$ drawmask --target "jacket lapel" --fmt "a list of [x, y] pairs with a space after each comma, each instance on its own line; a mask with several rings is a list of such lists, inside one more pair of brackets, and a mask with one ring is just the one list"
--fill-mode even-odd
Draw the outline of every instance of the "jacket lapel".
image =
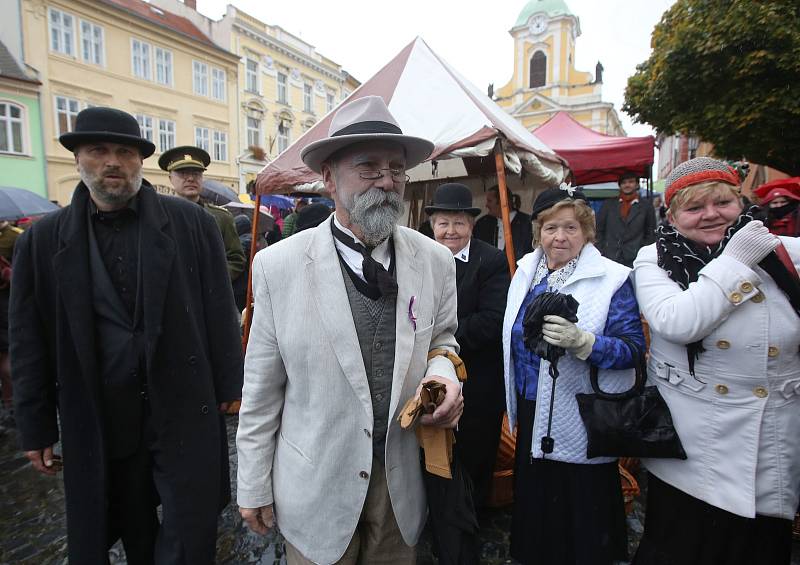
[[429, 320], [416, 319], [416, 325], [411, 319], [412, 314], [420, 311], [419, 304], [422, 299], [423, 287], [423, 280], [418, 249], [411, 239], [400, 229], [396, 227], [393, 233], [396, 263], [395, 268], [398, 286], [398, 291], [396, 307], [396, 338], [392, 390], [389, 414], [394, 415], [400, 398], [415, 345], [416, 329], [425, 329], [429, 324]]
[[641, 197], [638, 202], [632, 204], [628, 216], [624, 220], [625, 224], [630, 224], [637, 215], [641, 213], [641, 208], [642, 204]]
[[334, 351], [342, 371], [362, 404], [369, 417], [372, 418], [372, 405], [366, 373], [357, 335], [338, 256], [334, 243], [330, 223], [334, 220], [332, 215], [331, 219], [323, 223], [317, 228], [306, 250], [307, 260], [305, 267], [305, 279], [310, 287], [310, 294], [315, 301], [325, 334]]
[[140, 190], [140, 223], [139, 227], [140, 239], [139, 261], [140, 265], [143, 303], [143, 318], [146, 343], [146, 353], [148, 371], [162, 330], [161, 325], [165, 301], [176, 251], [175, 243], [167, 231], [169, 220], [155, 192], [148, 184], [143, 184]]
[[92, 292], [86, 289], [93, 289], [89, 266], [88, 225], [88, 190], [81, 182], [76, 189], [70, 206], [59, 233], [61, 248], [52, 259], [54, 273], [57, 279], [67, 321], [84, 377], [91, 391], [97, 391], [95, 342], [94, 313], [92, 302]]

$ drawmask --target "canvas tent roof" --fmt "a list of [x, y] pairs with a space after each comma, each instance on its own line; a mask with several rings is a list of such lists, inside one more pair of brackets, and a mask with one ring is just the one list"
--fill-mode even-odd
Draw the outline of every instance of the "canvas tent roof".
[[[524, 168], [528, 175], [544, 184], [555, 184], [563, 178], [565, 162], [544, 143], [525, 128], [432, 51], [421, 38], [416, 38], [393, 59], [349, 96], [345, 102], [369, 95], [377, 95], [383, 97], [404, 133], [429, 139], [436, 144], [431, 159], [439, 160], [491, 155], [498, 137], [503, 137], [506, 168], [516, 174]], [[327, 136], [332, 113], [328, 113], [258, 174], [255, 191], [260, 194], [322, 189], [321, 177], [303, 165], [300, 156], [301, 150], [310, 143]], [[430, 165], [421, 164], [410, 173], [413, 179], [433, 178]]]
[[653, 136], [637, 137], [619, 137], [606, 135], [592, 130], [582, 125], [566, 112], [558, 112], [546, 122], [534, 130], [534, 134], [560, 155], [567, 160], [575, 178], [574, 184], [582, 185], [614, 181], [624, 172], [632, 172], [646, 178], [650, 176], [650, 168], [653, 164], [655, 140]]

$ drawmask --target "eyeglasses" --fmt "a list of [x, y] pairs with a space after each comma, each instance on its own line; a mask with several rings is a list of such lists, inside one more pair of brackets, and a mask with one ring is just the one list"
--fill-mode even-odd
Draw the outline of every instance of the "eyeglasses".
[[194, 169], [185, 170], [185, 169], [183, 170], [174, 171], [176, 175], [184, 179], [196, 178], [197, 180], [203, 176], [203, 171]]
[[398, 183], [404, 182], [406, 183], [410, 181], [410, 177], [405, 173], [405, 169], [400, 169], [386, 168], [384, 169], [371, 170], [363, 171], [359, 171], [359, 177], [363, 180], [377, 180], [383, 177], [385, 173], [382, 171], [389, 171], [389, 173], [393, 182]]

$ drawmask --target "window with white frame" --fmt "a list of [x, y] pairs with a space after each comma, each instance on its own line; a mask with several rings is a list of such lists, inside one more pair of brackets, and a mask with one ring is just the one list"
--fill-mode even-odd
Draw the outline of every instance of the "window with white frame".
[[147, 43], [141, 41], [137, 39], [132, 39], [132, 70], [135, 77], [147, 80], [151, 80], [152, 75], [151, 66], [151, 46]]
[[155, 79], [157, 83], [168, 86], [172, 86], [173, 82], [173, 57], [171, 51], [160, 47], [155, 47]]
[[278, 127], [277, 140], [277, 149], [279, 154], [286, 150], [290, 143], [290, 123], [284, 120], [281, 120]]
[[259, 93], [258, 84], [258, 78], [259, 64], [257, 60], [246, 58], [245, 63], [245, 90], [252, 93]]
[[0, 102], [0, 152], [22, 154], [24, 153], [23, 127], [23, 107], [9, 102]]
[[335, 102], [334, 101], [334, 95], [330, 93], [326, 93], [326, 112], [330, 112], [333, 110]]
[[70, 14], [50, 7], [49, 12], [50, 42], [50, 49], [55, 52], [70, 56], [74, 56], [74, 17]]
[[159, 125], [158, 129], [159, 133], [159, 142], [161, 153], [175, 147], [175, 121], [164, 119], [159, 119]]
[[141, 114], [136, 114], [135, 116], [140, 128], [142, 137], [152, 142], [154, 141], [154, 137], [153, 118], [149, 116]]
[[56, 132], [58, 136], [73, 131], [75, 125], [75, 121], [80, 110], [78, 100], [72, 98], [61, 96], [55, 96], [57, 130]]
[[213, 151], [212, 156], [215, 161], [227, 161], [227, 133], [222, 131], [215, 130], [213, 133]]
[[288, 104], [287, 87], [287, 75], [278, 71], [277, 76], [277, 101], [284, 104]]
[[261, 145], [261, 120], [256, 118], [247, 117], [247, 125], [246, 130], [248, 147]]
[[225, 101], [226, 95], [226, 74], [225, 70], [217, 68], [212, 68], [211, 75], [211, 96], [216, 100]]
[[304, 111], [309, 113], [313, 112], [313, 86], [307, 83], [303, 85]]
[[195, 146], [196, 146], [206, 151], [209, 151], [210, 145], [210, 139], [209, 128], [203, 127], [195, 127]]
[[203, 96], [208, 96], [209, 91], [208, 86], [208, 65], [198, 61], [193, 61], [193, 90], [195, 94]]
[[104, 55], [104, 31], [101, 26], [85, 20], [81, 20], [80, 26], [81, 32], [81, 38], [82, 56], [83, 60], [89, 63], [102, 66], [105, 64]]

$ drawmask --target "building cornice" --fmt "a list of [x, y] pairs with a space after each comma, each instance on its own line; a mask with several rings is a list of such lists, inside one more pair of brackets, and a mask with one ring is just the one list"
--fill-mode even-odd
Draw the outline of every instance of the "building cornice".
[[234, 31], [246, 36], [272, 49], [293, 60], [302, 64], [331, 79], [341, 83], [345, 82], [345, 78], [339, 70], [312, 60], [300, 52], [278, 40], [252, 28], [243, 23], [235, 20], [233, 24]]

